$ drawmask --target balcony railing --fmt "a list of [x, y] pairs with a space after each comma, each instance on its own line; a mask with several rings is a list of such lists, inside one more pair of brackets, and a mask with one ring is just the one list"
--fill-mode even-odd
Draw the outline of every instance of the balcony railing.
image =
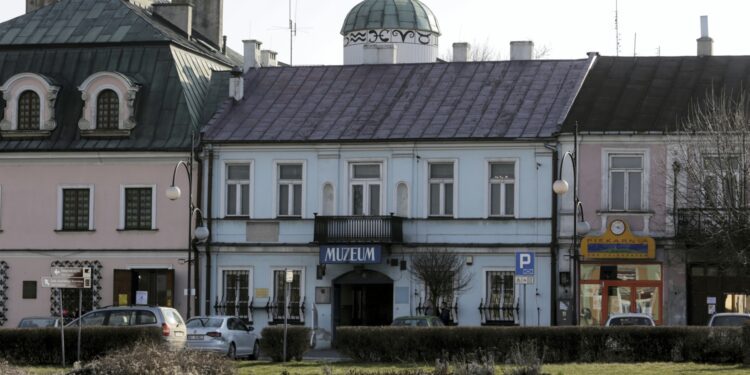
[[707, 233], [716, 233], [719, 231], [734, 228], [745, 228], [750, 222], [750, 209], [746, 208], [736, 209], [702, 208], [677, 209], [677, 226], [676, 231], [678, 236], [688, 238], [696, 236], [700, 236]]
[[314, 241], [318, 243], [371, 243], [373, 242], [391, 244], [403, 243], [403, 218], [394, 215], [386, 216], [321, 216], [315, 215], [315, 222]]

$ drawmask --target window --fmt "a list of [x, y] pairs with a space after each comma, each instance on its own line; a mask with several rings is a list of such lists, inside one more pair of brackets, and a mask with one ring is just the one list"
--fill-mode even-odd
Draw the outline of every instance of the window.
[[226, 216], [249, 216], [250, 192], [250, 164], [226, 164]]
[[486, 271], [486, 299], [487, 303], [490, 308], [487, 318], [488, 321], [515, 321], [515, 311], [514, 309], [516, 304], [515, 297], [514, 279], [515, 273], [511, 271]]
[[96, 124], [96, 129], [118, 129], [119, 125], [119, 98], [116, 92], [110, 89], [105, 89], [99, 93], [97, 97]]
[[149, 230], [153, 229], [153, 221], [152, 206], [154, 189], [150, 187], [126, 187], [124, 190], [124, 230]]
[[302, 202], [303, 164], [278, 164], [278, 216], [301, 216]]
[[643, 155], [610, 155], [609, 159], [610, 209], [617, 211], [638, 211], [643, 209], [642, 205], [643, 187]]
[[102, 311], [93, 312], [81, 318], [81, 326], [99, 326], [103, 325], [107, 317], [108, 312]]
[[446, 163], [429, 163], [429, 216], [453, 216], [454, 212], [454, 163], [450, 162]]
[[37, 297], [37, 282], [35, 281], [23, 281], [23, 285], [22, 296], [23, 299], [36, 299]]
[[226, 315], [237, 316], [243, 319], [249, 320], [248, 313], [248, 306], [250, 298], [250, 270], [223, 270], [222, 275], [222, 299], [225, 305], [225, 311], [222, 312], [222, 315]]
[[704, 166], [704, 180], [702, 185], [703, 191], [703, 202], [706, 207], [724, 208], [741, 207], [744, 201], [743, 197], [744, 193], [740, 181], [743, 173], [742, 166], [737, 156], [711, 156], [703, 158]]
[[40, 99], [38, 94], [30, 90], [22, 92], [19, 97], [18, 104], [18, 130], [40, 130]]
[[[303, 289], [302, 282], [302, 269], [296, 269], [292, 271], [293, 273], [293, 280], [289, 285], [289, 298], [288, 302], [289, 320], [295, 323], [301, 323], [304, 319], [301, 308], [303, 298], [302, 293]], [[283, 320], [284, 316], [284, 309], [286, 294], [285, 269], [274, 270], [274, 314], [273, 320], [277, 322]]]
[[86, 231], [91, 229], [90, 221], [91, 207], [91, 188], [64, 188], [62, 191], [62, 224], [61, 229], [64, 231]]
[[513, 216], [515, 212], [515, 163], [511, 162], [494, 162], [489, 164], [490, 202], [490, 216]]
[[356, 163], [351, 165], [350, 175], [351, 175], [350, 189], [351, 203], [351, 215], [365, 215], [376, 216], [381, 215], [381, 188], [382, 182], [381, 178], [382, 174], [382, 165], [379, 163]]

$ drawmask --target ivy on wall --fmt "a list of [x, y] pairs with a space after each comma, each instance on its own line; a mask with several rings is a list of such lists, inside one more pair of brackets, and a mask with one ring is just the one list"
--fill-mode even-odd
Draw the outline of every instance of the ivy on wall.
[[[83, 308], [85, 312], [100, 308], [102, 285], [101, 287], [102, 271], [103, 265], [98, 260], [90, 261], [86, 260], [82, 261], [77, 260], [73, 261], [53, 261], [50, 267], [88, 267], [92, 269], [92, 288], [83, 290]], [[52, 316], [60, 316], [61, 310], [66, 313], [65, 316], [69, 317], [78, 316], [74, 313], [78, 308], [78, 290], [74, 289], [65, 289], [53, 288], [50, 295], [50, 312]], [[61, 306], [60, 299], [62, 293], [64, 306]]]
[[9, 265], [4, 261], [0, 261], [0, 326], [2, 326], [7, 322], [7, 318], [6, 314], [8, 310], [7, 307], [7, 299], [8, 301], [7, 292], [8, 288], [7, 283], [8, 277], [9, 279], [8, 273]]

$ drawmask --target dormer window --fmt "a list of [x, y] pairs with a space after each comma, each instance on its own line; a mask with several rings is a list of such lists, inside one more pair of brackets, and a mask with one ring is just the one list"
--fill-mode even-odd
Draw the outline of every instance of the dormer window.
[[0, 88], [6, 103], [0, 127], [0, 136], [7, 138], [24, 138], [47, 137], [56, 126], [55, 115], [55, 102], [60, 88], [49, 78], [33, 73], [21, 73], [9, 78]]
[[115, 72], [99, 72], [86, 79], [79, 88], [82, 94], [84, 105], [82, 116], [79, 122], [79, 128], [83, 137], [127, 137], [136, 125], [135, 118], [135, 100], [140, 86], [125, 75]]

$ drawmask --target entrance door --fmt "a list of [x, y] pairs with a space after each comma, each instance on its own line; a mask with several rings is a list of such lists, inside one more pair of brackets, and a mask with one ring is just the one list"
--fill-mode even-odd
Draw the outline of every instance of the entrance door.
[[131, 305], [136, 303], [136, 296], [138, 291], [147, 293], [147, 303], [150, 305], [170, 307], [174, 306], [174, 270], [162, 269], [141, 269], [139, 270], [114, 270], [113, 295], [113, 305]]
[[393, 281], [382, 273], [371, 270], [354, 270], [334, 280], [334, 309], [333, 313], [334, 327], [339, 326], [374, 326], [389, 325], [393, 319]]
[[603, 309], [603, 314], [601, 322], [605, 323], [609, 316], [616, 314], [631, 313], [642, 313], [651, 315], [656, 323], [660, 324], [662, 319], [660, 308], [661, 305], [660, 286], [636, 286], [626, 282], [603, 282], [603, 300], [605, 305]]

